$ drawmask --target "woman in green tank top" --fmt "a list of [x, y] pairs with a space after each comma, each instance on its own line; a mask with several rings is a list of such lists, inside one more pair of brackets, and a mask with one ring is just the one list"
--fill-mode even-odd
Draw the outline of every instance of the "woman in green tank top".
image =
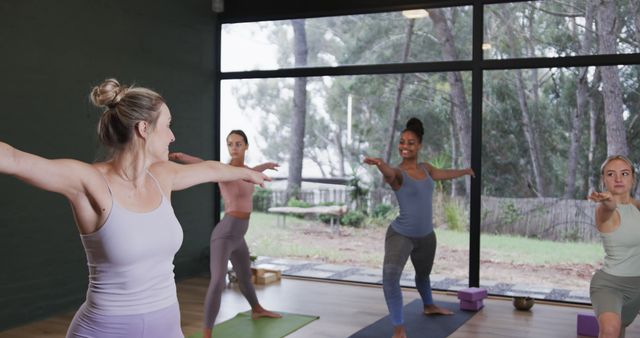
[[606, 255], [603, 268], [597, 271], [591, 280], [590, 293], [593, 306], [599, 325], [599, 337], [605, 338], [625, 337], [625, 327], [631, 324], [640, 310], [640, 203], [632, 197], [636, 179], [635, 169], [632, 162], [626, 156], [617, 155], [608, 157], [601, 167], [601, 180], [603, 192], [592, 192], [588, 199], [598, 203], [595, 214], [595, 221], [601, 236]]

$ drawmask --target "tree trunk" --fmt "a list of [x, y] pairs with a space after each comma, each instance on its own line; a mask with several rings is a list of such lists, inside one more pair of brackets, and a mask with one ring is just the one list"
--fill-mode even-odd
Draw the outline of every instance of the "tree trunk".
[[[595, 158], [595, 153], [597, 142], [597, 128], [598, 112], [597, 108], [596, 97], [599, 93], [598, 88], [600, 87], [601, 79], [600, 70], [596, 69], [589, 97], [590, 127], [590, 139], [588, 157], [588, 168], [598, 168], [594, 162]], [[599, 174], [596, 170], [589, 170], [589, 191], [600, 191], [598, 186]]]
[[542, 165], [535, 129], [532, 123], [526, 97], [525, 86], [521, 70], [516, 68], [516, 89], [521, 110], [522, 126], [528, 146], [536, 188], [534, 192], [538, 197], [542, 197], [546, 196], [546, 182], [543, 174], [542, 173]]
[[345, 155], [344, 148], [342, 144], [342, 138], [343, 132], [342, 127], [338, 126], [338, 130], [336, 134], [335, 135], [335, 139], [336, 137], [335, 143], [337, 147], [339, 158], [339, 169], [338, 167], [340, 177], [344, 177], [346, 176], [345, 167]]
[[[471, 153], [471, 118], [468, 106], [461, 74], [460, 72], [448, 72], [447, 77], [450, 88], [450, 98], [453, 104], [453, 117], [461, 158], [461, 165], [464, 167], [470, 167]], [[445, 16], [442, 10], [439, 9], [429, 10], [429, 16], [433, 23], [442, 47], [442, 53], [444, 61], [453, 61], [459, 59], [455, 47], [453, 34]], [[470, 180], [467, 176], [465, 184], [466, 195], [470, 195]]]
[[[390, 121], [390, 133], [385, 150], [384, 157], [385, 162], [389, 163], [391, 159], [391, 154], [395, 144], [394, 140], [396, 127], [398, 122], [398, 118], [400, 111], [401, 100], [404, 87], [405, 74], [400, 74], [398, 80], [396, 91], [394, 107]], [[405, 38], [405, 42], [402, 59], [402, 63], [406, 63], [409, 55], [413, 30], [415, 23], [415, 19], [408, 19]]]
[[[451, 118], [449, 125], [450, 134], [451, 150], [451, 167], [454, 168], [458, 167], [457, 160], [458, 155], [457, 148], [457, 143], [455, 135], [456, 135], [455, 130], [455, 122]], [[457, 180], [451, 180], [451, 191], [450, 195], [453, 199], [457, 194]], [[453, 103], [451, 103], [450, 111], [454, 110], [453, 109]], [[453, 115], [453, 111], [451, 114]]]
[[632, 6], [631, 9], [632, 16], [635, 17], [634, 23], [635, 31], [635, 39], [638, 44], [640, 44], [640, 1], [634, 0], [630, 0]]
[[[526, 88], [523, 78], [522, 71], [519, 69], [514, 70], [516, 77], [515, 81], [516, 87], [516, 91], [521, 111], [522, 126], [528, 146], [535, 187], [530, 184], [528, 184], [536, 196], [542, 197], [547, 196], [546, 181], [542, 171], [543, 167], [542, 159], [540, 155], [536, 130], [533, 124], [527, 99]], [[517, 40], [515, 28], [512, 23], [512, 19], [511, 14], [506, 7], [499, 13], [501, 22], [506, 25], [509, 38], [508, 43], [514, 57], [520, 57], [522, 53], [515, 44]], [[532, 83], [536, 86], [537, 79]], [[527, 44], [526, 48], [530, 48], [529, 44]], [[534, 93], [535, 98], [538, 93]]]
[[[568, 199], [575, 197], [575, 191], [576, 173], [578, 158], [578, 149], [581, 141], [582, 129], [582, 120], [588, 108], [588, 103], [589, 87], [587, 75], [588, 67], [582, 67], [578, 69], [578, 81], [576, 91], [576, 110], [572, 120], [572, 127], [569, 153], [569, 157], [567, 165], [567, 176], [564, 194], [564, 198]], [[593, 7], [587, 2], [585, 10], [585, 34], [581, 46], [581, 55], [589, 54], [592, 46], [591, 28], [593, 24]]]
[[[626, 131], [624, 127], [622, 93], [618, 70], [616, 66], [601, 66], [601, 71], [603, 84], [604, 112], [606, 128], [607, 150], [608, 155], [628, 155], [628, 147], [626, 137]], [[617, 37], [619, 28], [617, 24], [617, 8], [615, 0], [596, 0], [597, 6], [597, 31], [600, 54], [617, 54]]]
[[[306, 87], [307, 79], [299, 77], [294, 79], [293, 113], [291, 125], [291, 140], [289, 152], [289, 169], [287, 187], [287, 198], [297, 195], [301, 187], [302, 177], [303, 158], [305, 127], [306, 111]], [[294, 55], [295, 67], [303, 67], [307, 65], [307, 59], [308, 51], [306, 38], [305, 21], [304, 19], [291, 20], [294, 32]]]

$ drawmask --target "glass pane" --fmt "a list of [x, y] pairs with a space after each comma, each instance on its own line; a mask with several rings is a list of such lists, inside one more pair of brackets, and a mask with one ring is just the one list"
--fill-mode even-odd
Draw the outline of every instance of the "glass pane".
[[[509, 295], [523, 294], [545, 299], [589, 303], [589, 282], [594, 271], [602, 266], [604, 252], [594, 221], [595, 203], [585, 200], [590, 191], [599, 190], [599, 169], [608, 152], [627, 152], [635, 162], [640, 158], [639, 128], [636, 124], [639, 113], [639, 66], [614, 67], [564, 68], [496, 71], [486, 72], [484, 78], [482, 177], [482, 199], [481, 284], [487, 286], [494, 293]], [[606, 137], [613, 132], [616, 121], [624, 128], [616, 132], [617, 138]]]
[[[470, 73], [431, 73], [425, 74], [326, 77], [306, 78], [307, 105], [304, 143], [294, 140], [292, 122], [295, 79], [226, 80], [222, 82], [222, 139], [232, 129], [244, 129], [249, 137], [248, 166], [271, 160], [280, 163], [279, 171], [268, 173], [275, 178], [265, 190], [257, 191], [254, 197], [254, 214], [246, 237], [252, 253], [261, 256], [262, 262], [278, 266], [295, 275], [376, 283], [380, 283], [386, 229], [398, 213], [396, 198], [377, 170], [362, 163], [363, 156], [384, 157], [385, 149], [390, 148], [390, 163], [395, 166], [400, 163], [398, 143], [399, 135], [410, 116], [422, 119], [426, 130], [419, 159], [440, 168], [467, 167], [470, 149], [470, 108], [469, 103]], [[469, 206], [466, 180], [437, 182], [433, 200], [433, 220], [439, 242], [431, 280], [435, 289], [455, 289], [468, 286]], [[288, 205], [302, 206], [345, 205], [350, 213], [340, 219], [340, 225], [331, 226], [331, 216], [312, 213], [301, 219], [290, 213], [285, 219], [268, 208]], [[302, 172], [303, 182], [294, 202], [286, 196], [287, 179], [291, 164], [291, 151], [301, 146], [304, 158]], [[402, 284], [414, 287], [413, 266], [408, 262]], [[397, 105], [398, 117], [392, 138], [390, 122]], [[221, 154], [228, 154], [227, 148], [223, 147]]]
[[[399, 12], [304, 19], [232, 24], [222, 25], [221, 68], [224, 72], [234, 71], [265, 70], [299, 67], [313, 67], [435, 61], [450, 60], [469, 60], [471, 56], [471, 27], [472, 11], [471, 7], [457, 7], [442, 9], [432, 9], [423, 17], [411, 19]], [[300, 51], [296, 62], [296, 50]], [[443, 41], [451, 41], [450, 46]]]
[[530, 57], [554, 57], [584, 55], [638, 53], [640, 49], [640, 12], [638, 2], [634, 0], [609, 2], [611, 6], [596, 5], [596, 1], [572, 0], [565, 1], [545, 0], [504, 4], [486, 5], [485, 10], [485, 36], [484, 41], [485, 59], [500, 59]]

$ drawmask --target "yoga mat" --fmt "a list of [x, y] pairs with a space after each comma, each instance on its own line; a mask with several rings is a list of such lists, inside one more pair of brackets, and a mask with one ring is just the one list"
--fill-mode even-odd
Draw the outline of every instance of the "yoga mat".
[[[458, 303], [444, 302], [438, 302], [437, 305], [454, 311], [454, 315], [431, 315], [427, 316], [423, 314], [423, 305], [421, 299], [417, 299], [404, 306], [404, 323], [408, 337], [418, 337], [441, 338], [447, 337], [461, 326], [477, 312], [460, 311]], [[353, 334], [348, 338], [375, 338], [382, 337], [387, 338], [393, 336], [393, 325], [388, 315], [381, 319]]]
[[[212, 334], [214, 338], [281, 338], [295, 331], [320, 317], [313, 316], [278, 312], [284, 317], [280, 318], [259, 318], [254, 321], [251, 317], [251, 311], [238, 313], [235, 317], [214, 326]], [[187, 338], [202, 338], [202, 333], [200, 332]]]

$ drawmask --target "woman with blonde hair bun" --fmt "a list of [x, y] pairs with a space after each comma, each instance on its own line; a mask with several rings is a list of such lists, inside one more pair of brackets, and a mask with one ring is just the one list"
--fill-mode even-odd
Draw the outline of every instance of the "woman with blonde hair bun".
[[184, 338], [180, 326], [180, 316], [173, 270], [173, 259], [182, 242], [183, 234], [170, 202], [171, 192], [188, 188], [201, 183], [230, 181], [239, 179], [262, 185], [269, 178], [259, 172], [209, 161], [188, 165], [183, 165], [168, 161], [169, 146], [175, 139], [170, 127], [172, 117], [164, 99], [157, 93], [147, 88], [122, 86], [116, 79], [107, 79], [91, 91], [90, 99], [95, 105], [104, 109], [98, 125], [98, 138], [110, 153], [104, 162], [86, 163], [71, 159], [50, 160], [17, 149], [0, 141], [0, 174], [12, 175], [30, 185], [65, 196], [69, 201], [86, 254], [89, 272], [89, 283], [85, 302], [78, 310], [67, 332], [67, 337], [121, 338]]

